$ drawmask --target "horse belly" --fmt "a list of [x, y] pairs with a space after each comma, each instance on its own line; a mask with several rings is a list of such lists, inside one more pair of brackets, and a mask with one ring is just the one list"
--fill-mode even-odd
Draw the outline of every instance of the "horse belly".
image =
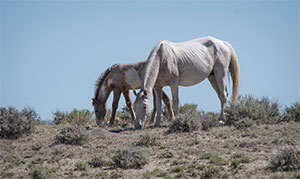
[[185, 66], [180, 70], [178, 71], [180, 72], [179, 77], [179, 85], [182, 86], [191, 86], [199, 83], [206, 79], [209, 75], [211, 73], [212, 67], [208, 66], [204, 67], [205, 66], [199, 66], [196, 65], [192, 66], [188, 66], [190, 67]]
[[192, 86], [201, 82], [205, 79], [206, 79], [208, 75], [198, 74], [195, 74], [186, 76], [182, 75], [179, 79], [179, 85], [182, 86]]
[[141, 84], [141, 82], [138, 72], [133, 68], [128, 69], [125, 73], [125, 80], [127, 84], [132, 88], [130, 89], [136, 89], [140, 88]]

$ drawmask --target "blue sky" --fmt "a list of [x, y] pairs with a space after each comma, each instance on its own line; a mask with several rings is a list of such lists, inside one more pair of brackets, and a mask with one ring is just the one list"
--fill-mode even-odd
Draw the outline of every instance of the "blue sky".
[[[235, 49], [239, 59], [241, 74], [240, 95], [251, 94], [256, 97], [267, 96], [271, 99], [278, 99], [283, 108], [300, 99], [300, 56], [299, 17], [300, 5], [299, 1], [227, 1], [141, 1], [53, 1], [11, 1], [1, 0], [1, 51], [0, 74], [0, 106], [14, 106], [20, 109], [26, 106], [33, 106], [44, 120], [52, 120], [52, 113], [57, 109], [70, 112], [73, 108], [84, 109], [92, 109], [91, 100], [93, 96], [95, 80], [107, 68], [116, 63], [124, 64], [143, 60], [147, 58], [154, 45], [161, 40], [168, 40], [176, 42], [184, 41], [209, 35], [230, 42]], [[208, 111], [220, 111], [220, 105], [216, 94], [207, 79], [198, 85], [180, 88], [180, 104], [193, 103], [198, 104], [198, 108]], [[124, 106], [124, 100], [122, 96], [119, 106]], [[107, 104], [111, 107], [112, 94]], [[231, 93], [231, 83], [228, 87]]]

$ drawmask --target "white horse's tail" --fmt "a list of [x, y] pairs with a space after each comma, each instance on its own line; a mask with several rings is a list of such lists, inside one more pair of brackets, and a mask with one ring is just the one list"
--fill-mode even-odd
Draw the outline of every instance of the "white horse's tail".
[[231, 53], [231, 59], [229, 67], [229, 70], [231, 74], [231, 76], [233, 83], [233, 102], [237, 102], [236, 101], [238, 97], [239, 86], [240, 80], [240, 71], [239, 67], [238, 60], [237, 56], [233, 48], [230, 43], [226, 42], [225, 41], [225, 45], [230, 49]]

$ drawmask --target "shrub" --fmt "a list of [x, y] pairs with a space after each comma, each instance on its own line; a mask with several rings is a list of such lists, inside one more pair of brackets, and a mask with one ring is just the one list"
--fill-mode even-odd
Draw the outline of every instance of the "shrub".
[[201, 126], [200, 117], [199, 113], [194, 111], [193, 113], [191, 110], [191, 113], [186, 113], [177, 115], [176, 119], [173, 121], [172, 122], [168, 129], [166, 133], [168, 134], [172, 133], [185, 132], [191, 132], [195, 130], [198, 130], [200, 127]]
[[75, 169], [73, 170], [80, 171], [87, 171], [88, 169], [88, 164], [87, 163], [82, 161], [79, 161], [75, 163]]
[[234, 126], [238, 129], [245, 129], [251, 127], [255, 122], [252, 120], [248, 118], [244, 118], [238, 121], [234, 122]]
[[34, 179], [43, 179], [52, 178], [52, 173], [56, 172], [56, 168], [49, 168], [38, 165], [30, 165], [28, 168], [30, 169], [29, 174], [30, 177]]
[[235, 159], [231, 161], [231, 165], [230, 166], [234, 169], [238, 168], [241, 163], [249, 163], [250, 161], [248, 157], [243, 157], [241, 158]]
[[220, 178], [221, 174], [220, 175], [221, 169], [219, 167], [215, 167], [215, 166], [210, 165], [206, 167], [201, 175], [201, 178]]
[[147, 160], [143, 153], [139, 151], [137, 151], [133, 149], [127, 150], [129, 149], [124, 149], [122, 150], [117, 150], [115, 155], [114, 155], [112, 159], [116, 167], [122, 168], [123, 169], [127, 169], [131, 168], [136, 169], [142, 168], [146, 163], [147, 165]]
[[0, 108], [0, 138], [12, 139], [16, 139], [26, 134], [30, 134], [34, 131], [34, 127], [40, 119], [39, 115], [36, 113], [34, 109], [30, 108], [25, 108], [21, 111], [19, 111], [13, 107], [10, 107], [6, 108]]
[[54, 117], [54, 124], [65, 124], [70, 123], [80, 125], [85, 125], [92, 120], [93, 113], [88, 110], [81, 110], [73, 109], [70, 113], [66, 112], [62, 112], [57, 110], [57, 111], [53, 113]]
[[88, 139], [88, 136], [85, 130], [85, 129], [82, 128], [77, 126], [67, 126], [62, 129], [58, 135], [56, 135], [55, 140], [57, 144], [65, 144], [78, 145], [82, 145], [86, 143]]
[[258, 124], [270, 124], [275, 123], [279, 121], [281, 117], [279, 110], [279, 103], [276, 101], [271, 101], [266, 97], [264, 97], [260, 99], [256, 99], [253, 97], [249, 95], [250, 96], [240, 96], [235, 104], [231, 101], [224, 111], [224, 116], [225, 124], [228, 125], [233, 125], [237, 122], [241, 120], [249, 119], [254, 121]]
[[209, 113], [202, 112], [201, 117], [202, 130], [206, 130], [205, 131], [209, 130], [209, 128], [215, 127], [219, 125], [220, 124], [219, 121], [219, 115], [218, 113], [208, 112]]
[[159, 143], [157, 139], [158, 139], [156, 136], [152, 136], [148, 134], [144, 135], [142, 135], [140, 136], [138, 142], [137, 140], [136, 146], [145, 146], [147, 147], [152, 146], [159, 145]]
[[92, 167], [95, 168], [104, 166], [108, 166], [111, 165], [111, 162], [103, 159], [101, 156], [94, 156], [89, 162], [88, 160], [88, 164]]
[[162, 169], [156, 168], [151, 171], [147, 171], [147, 172], [143, 174], [143, 177], [148, 179], [149, 177], [149, 179], [155, 177], [164, 177], [168, 176], [168, 173], [164, 171], [160, 170]]
[[285, 148], [281, 150], [275, 155], [273, 155], [270, 159], [269, 168], [274, 171], [279, 170], [287, 171], [296, 170], [300, 169], [300, 151], [290, 148]]
[[297, 102], [290, 106], [291, 107], [286, 107], [284, 112], [283, 119], [285, 121], [291, 121], [300, 122], [300, 101], [297, 101]]
[[197, 110], [197, 104], [184, 104], [184, 105], [179, 107], [179, 112], [180, 114], [195, 113], [199, 113]]

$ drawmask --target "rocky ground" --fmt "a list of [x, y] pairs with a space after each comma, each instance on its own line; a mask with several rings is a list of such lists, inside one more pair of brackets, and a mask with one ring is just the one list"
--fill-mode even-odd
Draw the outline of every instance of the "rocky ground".
[[[271, 162], [285, 149], [296, 150], [300, 148], [300, 123], [290, 122], [273, 125], [254, 125], [246, 129], [238, 129], [232, 126], [222, 126], [210, 128], [207, 132], [201, 129], [188, 133], [176, 133], [166, 134], [168, 127], [154, 128], [149, 128], [142, 130], [133, 130], [132, 126], [107, 128], [100, 128], [94, 125], [85, 126], [84, 129], [87, 135], [87, 140], [82, 144], [77, 145], [63, 144], [57, 142], [57, 136], [63, 129], [65, 125], [40, 125], [36, 126], [35, 132], [30, 135], [13, 140], [0, 139], [0, 166], [2, 178], [127, 178], [295, 178], [300, 177], [300, 170], [285, 171], [284, 167], [274, 171], [270, 169]], [[123, 156], [127, 153], [129, 157]], [[134, 162], [129, 158], [133, 157]]]

